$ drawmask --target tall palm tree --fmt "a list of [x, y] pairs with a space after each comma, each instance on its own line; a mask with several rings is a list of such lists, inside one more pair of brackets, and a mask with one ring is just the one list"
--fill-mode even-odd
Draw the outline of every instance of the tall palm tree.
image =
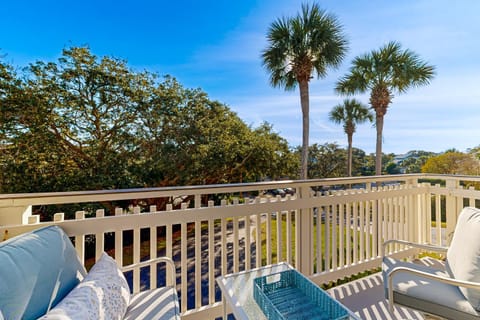
[[363, 104], [359, 101], [355, 99], [345, 99], [343, 103], [335, 106], [329, 113], [329, 119], [333, 122], [339, 124], [343, 124], [344, 131], [347, 135], [348, 143], [347, 170], [348, 176], [352, 176], [352, 145], [353, 135], [356, 130], [356, 125], [369, 121], [372, 122], [373, 120], [373, 115], [370, 111], [367, 106]]
[[270, 74], [270, 82], [273, 87], [282, 87], [286, 90], [294, 90], [297, 84], [299, 85], [303, 128], [302, 142], [301, 179], [307, 179], [307, 166], [309, 138], [309, 82], [314, 73], [319, 78], [324, 78], [327, 73], [327, 68], [331, 67], [335, 68], [339, 66], [345, 55], [347, 48], [347, 42], [343, 32], [343, 28], [336, 17], [321, 10], [317, 4], [310, 5], [304, 4], [300, 13], [291, 18], [282, 17], [272, 23], [267, 33], [268, 46], [262, 53], [263, 65]]
[[377, 132], [376, 141], [376, 175], [381, 175], [382, 165], [382, 140], [384, 117], [392, 100], [394, 92], [404, 93], [411, 87], [416, 87], [428, 84], [434, 76], [435, 72], [434, 66], [429, 65], [425, 62], [415, 53], [407, 49], [402, 51], [400, 43], [394, 42], [390, 42], [378, 50], [374, 50], [369, 53], [356, 57], [352, 63], [353, 65], [348, 74], [337, 82], [336, 91], [342, 94], [352, 95], [358, 93], [364, 93], [370, 91], [370, 104], [375, 111], [376, 117], [375, 123]]

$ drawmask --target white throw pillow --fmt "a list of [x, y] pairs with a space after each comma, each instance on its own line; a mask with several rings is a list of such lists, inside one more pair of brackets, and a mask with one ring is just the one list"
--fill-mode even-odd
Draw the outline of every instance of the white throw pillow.
[[130, 290], [127, 282], [124, 276], [113, 259], [104, 252], [101, 257], [92, 268], [82, 282], [77, 285], [70, 293], [44, 316], [39, 319], [58, 320], [98, 320], [123, 319], [127, 309], [130, 299]]

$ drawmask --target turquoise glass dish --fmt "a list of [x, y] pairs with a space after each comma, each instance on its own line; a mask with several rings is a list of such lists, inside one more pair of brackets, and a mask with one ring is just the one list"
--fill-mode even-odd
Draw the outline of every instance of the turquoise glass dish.
[[342, 305], [310, 280], [295, 270], [290, 270], [259, 277], [254, 279], [254, 299], [269, 320], [340, 320], [349, 319], [349, 311]]

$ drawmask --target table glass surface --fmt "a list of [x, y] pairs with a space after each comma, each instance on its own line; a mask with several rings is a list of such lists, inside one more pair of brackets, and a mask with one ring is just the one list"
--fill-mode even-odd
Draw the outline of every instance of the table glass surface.
[[[262, 320], [267, 319], [263, 312], [255, 301], [253, 295], [253, 280], [258, 277], [259, 277], [292, 269], [294, 268], [285, 262], [281, 262], [281, 263], [232, 274], [219, 277], [216, 280], [221, 290], [226, 303], [232, 308], [232, 312], [237, 320], [245, 320], [249, 319]], [[349, 319], [359, 319], [356, 315], [349, 311]]]
[[267, 319], [262, 311], [253, 298], [253, 280], [258, 277], [265, 276], [270, 274], [292, 269], [290, 265], [286, 263], [281, 263], [272, 265], [228, 275], [217, 278], [217, 282], [227, 303], [232, 307], [232, 312], [237, 320], [244, 319], [256, 319], [260, 320]]

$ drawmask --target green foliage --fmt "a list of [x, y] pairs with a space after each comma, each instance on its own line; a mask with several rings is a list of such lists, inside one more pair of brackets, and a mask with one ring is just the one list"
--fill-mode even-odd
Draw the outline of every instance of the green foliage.
[[480, 171], [480, 165], [479, 160], [470, 154], [468, 154], [456, 151], [450, 151], [442, 154], [438, 156], [432, 157], [427, 160], [425, 164], [422, 168], [422, 173], [452, 174], [473, 175], [478, 175]]
[[342, 61], [347, 51], [347, 42], [341, 25], [337, 18], [323, 10], [316, 4], [311, 5], [303, 4], [300, 13], [293, 17], [282, 17], [272, 23], [267, 34], [268, 47], [262, 52], [262, 59], [264, 67], [270, 74], [271, 85], [275, 87], [282, 87], [286, 90], [293, 90], [300, 81], [304, 80], [308, 82], [313, 74], [320, 78], [325, 78], [328, 67], [338, 67]]
[[276, 178], [282, 177], [297, 178], [298, 159], [289, 148], [287, 141], [274, 132], [272, 126], [264, 124], [257, 128], [249, 127], [225, 105], [211, 100], [201, 89], [186, 89], [169, 75], [163, 78], [148, 72], [136, 72], [128, 68], [126, 61], [110, 57], [98, 58], [85, 47], [64, 49], [57, 62], [37, 62], [31, 65], [20, 75], [15, 74], [12, 67], [0, 63], [0, 149], [0, 192], [5, 193], [127, 188], [254, 181], [267, 177]]
[[363, 150], [356, 148], [352, 148], [352, 176], [369, 176], [374, 175], [375, 171], [375, 158], [373, 154], [367, 155]]
[[390, 162], [386, 165], [385, 170], [387, 173], [388, 174], [397, 174], [401, 173], [401, 171], [397, 164], [393, 162]]
[[[322, 145], [314, 144], [309, 149], [309, 178], [313, 179], [324, 178], [344, 177], [346, 169], [347, 150], [339, 147], [339, 145], [335, 143], [326, 143]], [[363, 150], [356, 148], [352, 148], [352, 176], [370, 176], [375, 174], [375, 154], [366, 154]], [[296, 153], [299, 157], [300, 151], [297, 147]]]
[[[350, 72], [337, 83], [336, 90], [340, 93], [348, 94], [363, 93], [369, 91], [373, 92], [375, 88], [384, 87], [392, 94], [393, 92], [404, 93], [410, 88], [429, 84], [435, 73], [435, 68], [425, 62], [414, 52], [408, 49], [402, 50], [401, 45], [397, 42], [392, 41], [382, 47], [378, 50], [373, 50], [366, 54], [358, 56], [353, 60]], [[378, 106], [371, 104], [375, 108]]]
[[314, 144], [310, 147], [309, 154], [309, 178], [328, 178], [341, 177], [345, 176], [346, 166], [346, 160], [347, 154], [345, 150], [340, 148], [337, 143], [327, 143], [323, 145]]
[[330, 111], [329, 116], [329, 120], [337, 124], [342, 124], [344, 129], [345, 134], [349, 135], [355, 133], [356, 129], [356, 125], [364, 123], [368, 121], [373, 121], [373, 115], [370, 111], [366, 105], [355, 99], [345, 99], [342, 104], [338, 104]]
[[253, 131], [251, 138], [253, 143], [249, 151], [249, 157], [245, 164], [250, 176], [247, 177], [248, 181], [259, 181], [267, 179], [289, 179], [298, 178], [298, 165], [300, 160], [296, 154], [290, 150], [287, 140], [271, 130], [274, 130], [270, 124], [264, 123]]
[[348, 142], [347, 167], [347, 175], [352, 177], [352, 160], [353, 154], [352, 145], [353, 135], [356, 130], [356, 125], [369, 121], [373, 121], [373, 114], [369, 111], [368, 107], [364, 105], [359, 101], [355, 99], [345, 99], [343, 103], [335, 106], [329, 113], [329, 119], [333, 122], [338, 124], [342, 124], [344, 128], [344, 132], [346, 133]]
[[435, 153], [431, 152], [417, 150], [413, 150], [413, 151], [408, 152], [408, 157], [402, 161], [400, 161], [398, 165], [404, 169], [405, 173], [422, 173], [421, 169], [425, 164], [428, 159], [436, 155]]

